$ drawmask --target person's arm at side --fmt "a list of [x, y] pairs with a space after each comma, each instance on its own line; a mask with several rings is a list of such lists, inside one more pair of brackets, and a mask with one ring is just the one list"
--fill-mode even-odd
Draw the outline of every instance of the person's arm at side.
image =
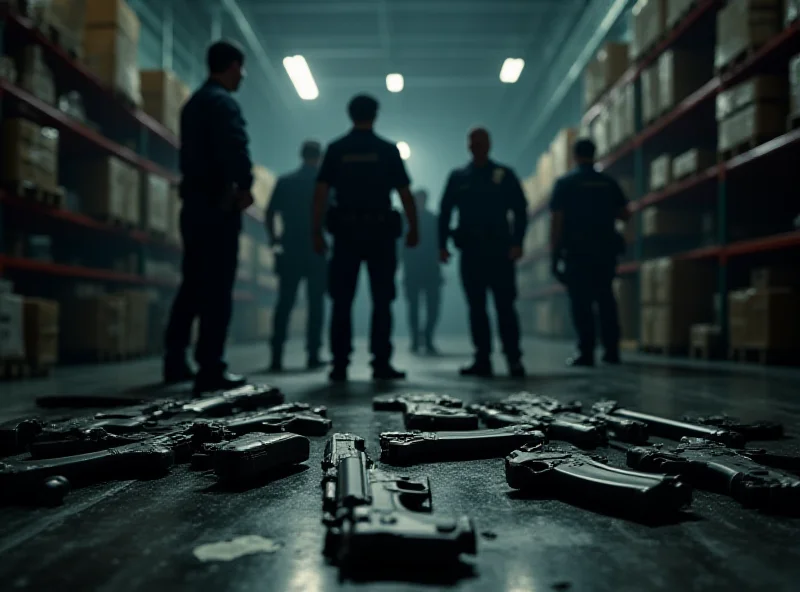
[[246, 129], [246, 123], [243, 117], [239, 106], [233, 98], [228, 96], [220, 96], [216, 104], [218, 113], [212, 120], [212, 125], [216, 126], [216, 137], [220, 164], [223, 169], [225, 179], [235, 184], [237, 188], [236, 204], [242, 211], [253, 204], [253, 198], [251, 192], [253, 181], [253, 166], [249, 150], [249, 139]]
[[562, 259], [564, 215], [564, 203], [566, 199], [566, 189], [563, 180], [557, 180], [553, 188], [550, 206], [551, 217], [550, 222], [550, 241], [551, 263], [551, 271], [558, 281], [562, 281], [563, 275], [559, 268], [559, 263]]
[[440, 261], [446, 264], [450, 258], [450, 254], [448, 250], [448, 240], [450, 232], [450, 226], [453, 210], [455, 206], [455, 199], [453, 187], [453, 175], [451, 174], [447, 182], [440, 204], [440, 209], [438, 219], [438, 238]]
[[334, 149], [331, 145], [325, 153], [317, 178], [312, 204], [312, 238], [314, 250], [318, 254], [325, 254], [327, 247], [323, 232], [323, 224], [331, 185], [335, 182], [335, 166], [336, 158]]
[[613, 197], [616, 210], [616, 219], [626, 222], [630, 219], [631, 213], [628, 205], [628, 201], [622, 189], [616, 180], [612, 179], [611, 181], [613, 185]]
[[415, 201], [410, 189], [411, 182], [398, 149], [392, 145], [392, 184], [398, 192], [405, 214], [408, 224], [408, 231], [406, 235], [406, 247], [415, 247], [419, 242], [419, 236], [418, 215]]
[[285, 181], [280, 177], [277, 182], [275, 187], [265, 214], [265, 224], [267, 236], [271, 245], [275, 245], [279, 242], [276, 235], [275, 222], [275, 214], [282, 211], [284, 198]]
[[508, 182], [510, 188], [508, 196], [509, 197], [508, 208], [513, 214], [513, 219], [512, 244], [509, 256], [513, 261], [517, 261], [522, 257], [523, 253], [522, 245], [528, 224], [527, 203], [520, 180], [513, 171], [509, 169]]

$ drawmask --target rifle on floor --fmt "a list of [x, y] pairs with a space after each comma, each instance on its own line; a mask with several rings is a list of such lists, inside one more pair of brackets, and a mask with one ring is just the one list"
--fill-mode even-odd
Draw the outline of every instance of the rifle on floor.
[[411, 430], [439, 431], [458, 430], [474, 430], [479, 428], [479, 419], [477, 415], [465, 409], [462, 401], [451, 396], [434, 393], [409, 393], [400, 395], [383, 395], [373, 398], [373, 409], [381, 411], [402, 411], [406, 429]]

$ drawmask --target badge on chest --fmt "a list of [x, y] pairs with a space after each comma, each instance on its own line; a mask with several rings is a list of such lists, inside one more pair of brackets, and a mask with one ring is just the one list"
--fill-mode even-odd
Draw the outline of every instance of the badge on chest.
[[505, 176], [505, 169], [499, 167], [494, 169], [492, 177], [494, 184], [501, 184]]

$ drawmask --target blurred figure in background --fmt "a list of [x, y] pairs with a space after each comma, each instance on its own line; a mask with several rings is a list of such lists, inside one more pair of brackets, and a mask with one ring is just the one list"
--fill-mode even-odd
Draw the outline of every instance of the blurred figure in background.
[[577, 354], [566, 362], [571, 366], [593, 366], [596, 337], [594, 305], [597, 306], [604, 352], [603, 362], [617, 365], [620, 361], [619, 348], [620, 332], [617, 306], [613, 286], [618, 258], [625, 249], [624, 239], [615, 229], [616, 220], [628, 221], [630, 214], [623, 191], [614, 179], [595, 169], [595, 145], [590, 139], [579, 139], [573, 149], [577, 166], [574, 170], [555, 182], [550, 205], [552, 214], [550, 243], [553, 275], [565, 284], [570, 298], [572, 318], [578, 337]]
[[[423, 189], [414, 194], [418, 214], [421, 242], [416, 248], [405, 247], [403, 252], [404, 282], [408, 310], [409, 332], [411, 340], [411, 352], [418, 353], [423, 346], [427, 354], [434, 355], [438, 353], [433, 340], [434, 333], [439, 317], [441, 298], [442, 276], [438, 257], [437, 220], [436, 214], [426, 208], [428, 193]], [[426, 314], [424, 331], [420, 334], [420, 300], [424, 295]]]
[[[491, 145], [488, 130], [477, 128], [469, 133], [469, 148], [474, 160], [464, 168], [455, 170], [450, 174], [440, 208], [438, 235], [441, 262], [449, 262], [448, 241], [451, 217], [456, 208], [459, 213], [459, 226], [452, 234], [457, 248], [461, 250], [461, 277], [469, 309], [470, 327], [475, 350], [475, 359], [472, 365], [461, 370], [463, 376], [493, 377], [491, 360], [492, 340], [489, 319], [486, 308], [488, 291], [492, 292], [497, 314], [498, 328], [511, 377], [525, 377], [525, 370], [521, 358], [519, 321], [515, 305], [517, 295], [515, 263], [522, 257], [522, 243], [527, 225], [527, 204], [519, 179], [510, 168], [492, 161], [489, 157]], [[509, 214], [513, 214], [513, 221], [509, 225]]]
[[[300, 281], [305, 278], [308, 313], [306, 343], [308, 369], [317, 369], [323, 365], [320, 356], [324, 310], [324, 298], [327, 272], [325, 257], [315, 253], [310, 239], [312, 202], [322, 151], [321, 143], [307, 140], [302, 146], [300, 155], [303, 162], [299, 169], [278, 179], [265, 215], [266, 231], [271, 245], [276, 248], [276, 271], [279, 277], [279, 294], [274, 316], [271, 371], [280, 372], [283, 368], [283, 351], [292, 310], [294, 306]], [[280, 237], [276, 232], [276, 214], [280, 216], [282, 228]]]
[[246, 125], [239, 106], [231, 94], [238, 89], [244, 76], [244, 54], [239, 45], [221, 40], [210, 47], [207, 54], [209, 77], [182, 108], [180, 128], [181, 136], [180, 165], [181, 175], [180, 196], [183, 203], [180, 216], [180, 227], [183, 245], [182, 282], [174, 301], [165, 337], [164, 381], [170, 383], [191, 379], [193, 374], [187, 363], [186, 356], [193, 320], [199, 316], [199, 336], [194, 357], [200, 369], [195, 379], [195, 393], [238, 387], [245, 383], [244, 377], [228, 373], [223, 354], [232, 312], [232, 295], [238, 264], [239, 236], [242, 225], [242, 212], [254, 203], [251, 193], [253, 178]]

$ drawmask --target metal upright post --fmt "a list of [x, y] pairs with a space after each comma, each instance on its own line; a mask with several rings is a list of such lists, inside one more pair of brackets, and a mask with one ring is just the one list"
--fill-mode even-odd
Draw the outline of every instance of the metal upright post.
[[[635, 201], [641, 200], [646, 192], [646, 181], [643, 146], [639, 145], [634, 150], [634, 181]], [[642, 264], [643, 252], [642, 217], [641, 209], [638, 209], [631, 222], [635, 224], [634, 259], [637, 263]], [[638, 77], [634, 82], [634, 137], [644, 129], [641, 103], [641, 83]], [[634, 300], [637, 310], [641, 311], [641, 299], [639, 278], [641, 271], [637, 270], [635, 275], [634, 294]], [[641, 314], [638, 314], [635, 322], [637, 341], [641, 341]]]
[[724, 253], [724, 248], [728, 242], [727, 190], [726, 171], [722, 167], [718, 180], [717, 203], [717, 242], [723, 250], [718, 262], [719, 320], [722, 343], [727, 345], [729, 337], [728, 314], [728, 295], [729, 285], [727, 258]]

